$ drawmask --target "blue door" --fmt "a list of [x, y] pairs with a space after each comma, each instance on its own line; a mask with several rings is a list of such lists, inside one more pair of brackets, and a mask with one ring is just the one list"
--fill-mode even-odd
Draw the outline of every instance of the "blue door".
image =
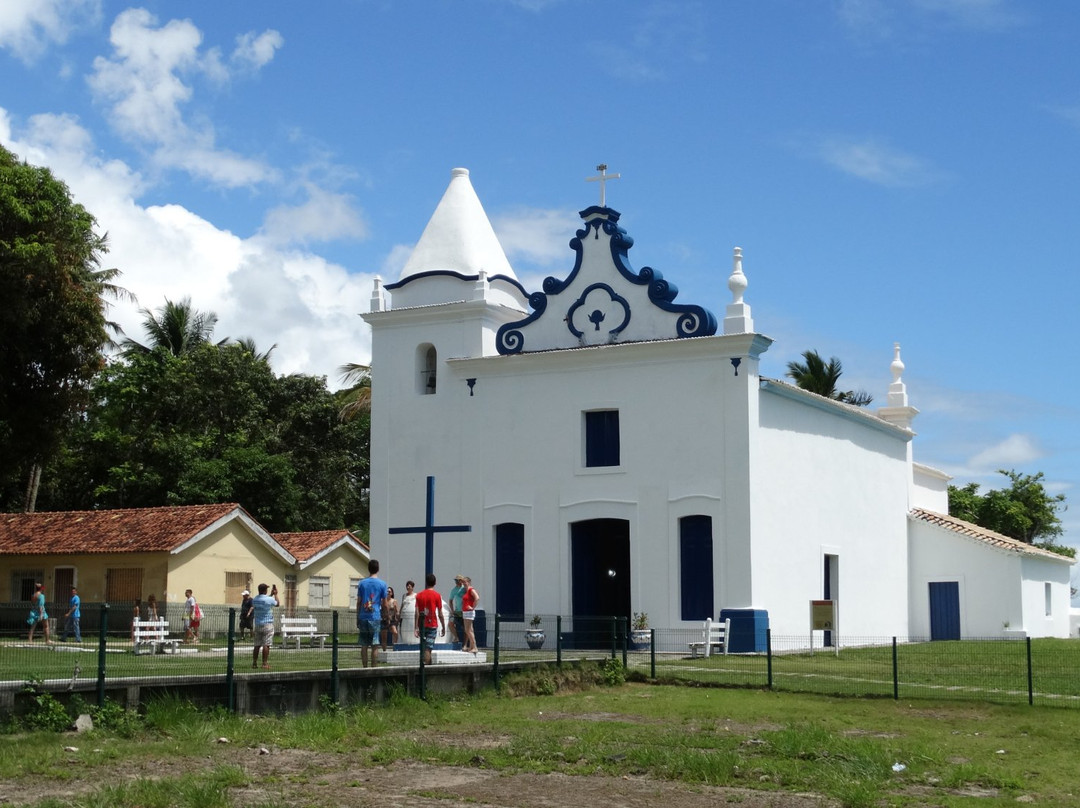
[[930, 626], [931, 640], [957, 640], [961, 639], [959, 596], [959, 587], [958, 582], [930, 582], [929, 587], [930, 617]]

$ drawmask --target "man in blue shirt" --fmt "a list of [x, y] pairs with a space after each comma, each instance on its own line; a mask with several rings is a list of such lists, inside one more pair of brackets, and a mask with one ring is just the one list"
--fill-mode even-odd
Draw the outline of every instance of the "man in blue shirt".
[[68, 611], [65, 615], [66, 620], [64, 630], [62, 634], [61, 641], [66, 642], [69, 635], [73, 635], [76, 643], [81, 643], [81, 630], [80, 626], [81, 612], [81, 601], [76, 587], [72, 585]]
[[371, 666], [375, 665], [375, 640], [379, 635], [381, 627], [381, 616], [384, 612], [388, 595], [388, 584], [377, 577], [381, 565], [375, 558], [368, 562], [369, 576], [359, 582], [357, 592], [357, 621], [362, 667], [369, 667], [369, 649]]
[[277, 587], [275, 583], [270, 594], [267, 595], [268, 585], [263, 583], [258, 586], [259, 594], [252, 599], [253, 609], [253, 631], [254, 643], [252, 668], [257, 668], [260, 649], [262, 649], [263, 669], [269, 669], [268, 658], [274, 634], [274, 621], [273, 608], [279, 605], [277, 597]]

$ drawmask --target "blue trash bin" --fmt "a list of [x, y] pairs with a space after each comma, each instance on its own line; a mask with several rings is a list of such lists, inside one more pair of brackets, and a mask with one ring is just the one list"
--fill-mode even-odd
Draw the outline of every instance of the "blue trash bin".
[[732, 652], [767, 652], [767, 633], [769, 626], [768, 614], [767, 610], [750, 609], [722, 609], [719, 616], [720, 621], [731, 619], [731, 631], [727, 651]]

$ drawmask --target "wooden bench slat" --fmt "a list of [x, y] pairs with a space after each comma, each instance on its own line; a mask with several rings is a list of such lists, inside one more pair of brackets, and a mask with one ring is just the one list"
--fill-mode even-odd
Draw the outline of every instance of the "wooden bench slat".
[[727, 638], [730, 633], [730, 619], [715, 623], [710, 619], [706, 619], [703, 628], [701, 641], [688, 643], [688, 646], [692, 653], [692, 657], [696, 657], [699, 650], [703, 651], [703, 656], [708, 657], [714, 649], [718, 652], [722, 651], [724, 655], [728, 654], [728, 645]]

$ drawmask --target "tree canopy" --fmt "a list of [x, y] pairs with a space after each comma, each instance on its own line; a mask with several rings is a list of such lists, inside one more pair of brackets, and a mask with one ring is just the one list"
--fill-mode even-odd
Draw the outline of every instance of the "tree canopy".
[[843, 372], [841, 360], [832, 356], [827, 363], [815, 350], [808, 350], [802, 353], [804, 362], [793, 361], [788, 363], [786, 375], [800, 388], [819, 395], [856, 406], [868, 406], [872, 401], [872, 395], [863, 391], [838, 391], [838, 383]]
[[1058, 512], [1066, 509], [1064, 494], [1051, 495], [1047, 493], [1043, 484], [1043, 472], [1027, 475], [1011, 470], [998, 470], [1010, 480], [1009, 488], [991, 490], [983, 495], [979, 494], [979, 484], [971, 483], [962, 487], [948, 486], [949, 514], [1026, 543], [1048, 546], [1056, 550], [1062, 550], [1052, 542], [1064, 532]]
[[129, 355], [105, 368], [93, 386], [93, 402], [74, 430], [42, 493], [43, 503], [55, 510], [110, 508], [237, 501], [272, 532], [361, 526], [367, 523], [368, 454], [368, 417], [344, 423], [338, 418], [339, 404], [321, 377], [298, 375], [277, 377], [263, 357], [243, 344], [203, 342], [176, 356], [168, 346]]
[[0, 145], [0, 379], [0, 486], [9, 491], [21, 480], [30, 480], [23, 503], [24, 510], [35, 509], [37, 471], [57, 450], [73, 414], [87, 402], [90, 382], [103, 365], [103, 350], [109, 339], [104, 295], [121, 292], [111, 282], [119, 272], [99, 267], [100, 258], [106, 251], [105, 237], [95, 233], [95, 218], [74, 201], [66, 185], [45, 168], [28, 165]]

